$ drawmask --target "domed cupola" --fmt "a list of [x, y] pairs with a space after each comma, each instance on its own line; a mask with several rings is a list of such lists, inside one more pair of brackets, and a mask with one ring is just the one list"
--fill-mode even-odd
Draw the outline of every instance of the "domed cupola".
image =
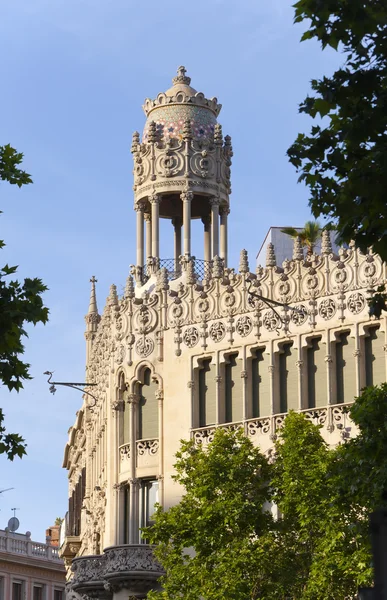
[[221, 109], [221, 105], [217, 103], [217, 98], [206, 99], [203, 93], [197, 91], [190, 86], [191, 78], [185, 75], [186, 69], [182, 65], [178, 70], [178, 75], [173, 78], [173, 86], [164, 93], [160, 93], [155, 100], [146, 99], [143, 108], [147, 118], [143, 134], [143, 141], [147, 141], [150, 122], [155, 122], [158, 135], [166, 139], [171, 138], [183, 139], [184, 125], [186, 121], [190, 122], [194, 140], [214, 137], [215, 128], [217, 121], [216, 119]]
[[134, 132], [131, 151], [134, 159], [134, 207], [137, 212], [137, 254], [136, 277], [138, 286], [142, 284], [145, 263], [153, 265], [153, 273], [164, 264], [160, 257], [159, 218], [170, 219], [174, 229], [175, 254], [174, 258], [175, 272], [179, 271], [180, 257], [191, 258], [191, 219], [201, 219], [204, 226], [204, 260], [207, 264], [214, 256], [220, 256], [227, 267], [227, 217], [229, 212], [230, 174], [232, 152], [231, 137], [222, 135], [222, 127], [217, 121], [221, 107], [216, 98], [207, 99], [204, 94], [194, 89], [184, 67], [179, 67], [177, 75], [173, 80], [173, 86], [165, 92], [158, 94], [155, 100], [146, 99], [143, 108], [147, 118], [141, 141], [139, 132]]

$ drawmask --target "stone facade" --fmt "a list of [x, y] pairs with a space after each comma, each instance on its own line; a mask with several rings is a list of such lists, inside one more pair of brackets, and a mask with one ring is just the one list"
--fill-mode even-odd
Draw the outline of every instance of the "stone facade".
[[58, 549], [50, 543], [41, 543], [32, 541], [30, 533], [22, 534], [12, 533], [8, 529], [0, 531], [0, 600], [65, 600], [65, 567], [58, 553]]
[[[148, 119], [165, 101], [172, 112], [174, 106], [195, 104], [217, 116], [219, 105], [193, 90], [182, 67], [174, 87], [155, 101], [146, 101], [147, 127], [142, 143], [136, 132], [132, 148], [135, 166], [135, 208], [137, 212], [137, 263], [132, 267], [122, 298], [112, 284], [102, 316], [98, 314], [94, 276], [86, 321], [87, 381], [96, 385], [88, 390], [70, 433], [63, 464], [69, 471], [69, 508], [61, 551], [69, 570], [69, 598], [94, 597], [118, 600], [132, 596], [143, 598], [162, 572], [140, 535], [139, 528], [151, 522], [155, 500], [167, 508], [180, 500], [181, 490], [172, 479], [174, 460], [182, 438], [192, 437], [199, 445], [209, 443], [216, 427], [243, 427], [246, 434], [269, 455], [288, 409], [303, 410], [307, 418], [321, 426], [325, 440], [334, 445], [357, 433], [347, 414], [348, 405], [364, 386], [386, 380], [386, 320], [370, 321], [366, 299], [374, 288], [386, 280], [386, 267], [374, 253], [362, 254], [353, 245], [334, 254], [328, 234], [323, 235], [321, 252], [305, 259], [298, 239], [294, 244], [293, 256], [278, 265], [273, 244], [267, 246], [266, 265], [251, 272], [246, 251], [242, 250], [238, 269], [227, 268], [227, 217], [229, 210], [231, 143], [218, 124], [201, 139], [194, 135], [188, 118], [180, 138], [167, 136], [165, 125], [159, 138], [155, 121]], [[170, 219], [175, 229], [175, 258], [168, 262], [160, 258], [158, 224], [161, 217]], [[190, 224], [193, 217], [203, 219], [204, 259], [195, 259], [190, 252]], [[201, 175], [196, 171], [200, 155], [203, 160]], [[184, 229], [184, 251], [181, 247], [181, 225]]]

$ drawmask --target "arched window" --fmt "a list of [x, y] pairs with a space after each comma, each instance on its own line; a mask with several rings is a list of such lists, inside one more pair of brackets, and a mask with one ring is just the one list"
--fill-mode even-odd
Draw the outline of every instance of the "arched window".
[[138, 439], [153, 439], [158, 438], [159, 434], [158, 411], [158, 402], [156, 397], [156, 393], [158, 389], [158, 384], [152, 378], [150, 369], [146, 368], [143, 372], [142, 381], [140, 385], [140, 394], [138, 428]]
[[129, 416], [129, 408], [127, 402], [127, 386], [125, 381], [125, 377], [124, 373], [120, 373], [118, 383], [118, 401], [122, 403], [122, 411], [119, 413], [122, 415], [120, 421], [120, 431], [119, 435], [120, 439], [120, 445], [129, 443], [129, 433], [130, 429]]

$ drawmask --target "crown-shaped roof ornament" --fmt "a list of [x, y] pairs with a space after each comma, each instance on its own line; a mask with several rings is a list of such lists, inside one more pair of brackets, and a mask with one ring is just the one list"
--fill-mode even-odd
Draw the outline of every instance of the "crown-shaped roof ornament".
[[185, 84], [189, 86], [191, 82], [191, 78], [187, 76], [186, 75], [187, 70], [184, 66], [180, 66], [177, 70], [177, 76], [175, 76], [172, 80], [174, 85], [183, 84]]
[[[198, 92], [190, 86], [191, 78], [186, 75], [186, 67], [180, 66], [177, 70], [177, 74], [173, 79], [173, 86], [165, 92], [159, 93], [155, 99], [146, 98], [143, 107], [146, 116], [148, 117], [153, 111], [161, 108], [163, 110], [170, 105], [177, 106], [181, 105], [190, 106], [207, 109], [213, 113], [217, 117], [221, 109], [222, 105], [218, 103], [216, 96], [208, 100], [202, 92]], [[169, 115], [167, 120], [170, 120]], [[156, 121], [157, 119], [152, 119]]]

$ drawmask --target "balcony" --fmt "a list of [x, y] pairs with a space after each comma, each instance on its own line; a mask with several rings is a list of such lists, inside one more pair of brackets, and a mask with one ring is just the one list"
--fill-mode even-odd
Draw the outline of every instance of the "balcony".
[[113, 593], [123, 589], [131, 596], [138, 598], [145, 598], [148, 592], [159, 588], [158, 580], [164, 573], [161, 567], [153, 557], [153, 547], [146, 545], [122, 545], [106, 548], [103, 555], [93, 556], [84, 556], [74, 559], [72, 565], [73, 577], [70, 584], [71, 589], [80, 594], [111, 600]]
[[[264, 452], [271, 448], [285, 420], [286, 413], [282, 413], [269, 416], [250, 419], [235, 423], [227, 423], [192, 429], [191, 436], [196, 445], [207, 445], [212, 441], [216, 428], [220, 427], [232, 430], [242, 428], [245, 434], [252, 440], [254, 444], [259, 445]], [[299, 411], [310, 421], [321, 428], [321, 434], [323, 438], [328, 444], [333, 445], [356, 435], [357, 431], [356, 427], [349, 418], [348, 412], [352, 403], [338, 404], [316, 408], [306, 409]]]

